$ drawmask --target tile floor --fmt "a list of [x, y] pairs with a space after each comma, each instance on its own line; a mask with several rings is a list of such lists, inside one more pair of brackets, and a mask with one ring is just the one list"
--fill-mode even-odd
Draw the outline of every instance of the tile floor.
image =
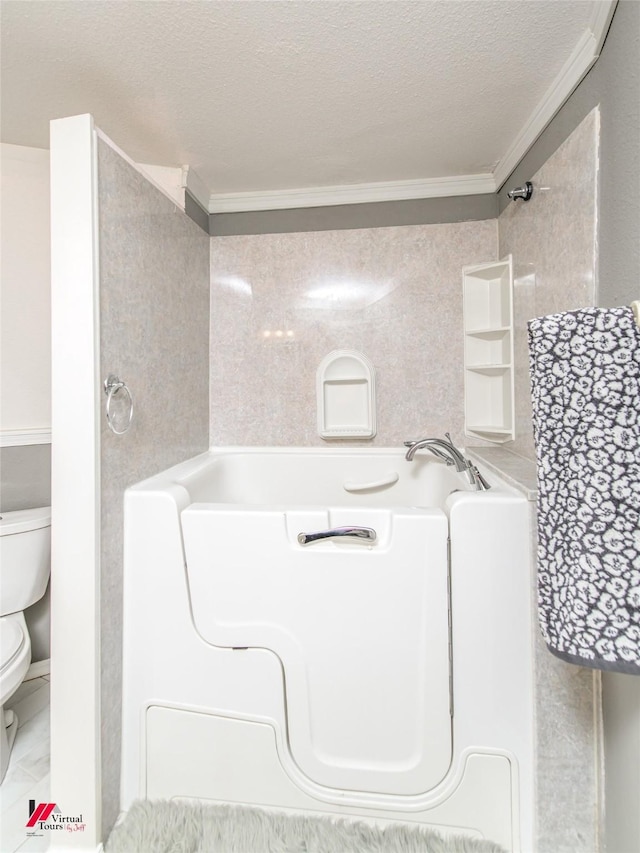
[[46, 836], [29, 837], [25, 825], [28, 818], [28, 801], [33, 798], [37, 803], [50, 801], [50, 756], [49, 677], [45, 676], [24, 682], [6, 704], [5, 708], [12, 708], [18, 717], [19, 726], [6, 775], [0, 787], [0, 853], [47, 850], [48, 840]]

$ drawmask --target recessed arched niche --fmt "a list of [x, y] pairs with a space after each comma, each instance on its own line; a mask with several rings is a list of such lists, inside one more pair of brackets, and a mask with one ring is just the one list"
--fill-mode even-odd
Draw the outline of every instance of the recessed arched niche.
[[337, 350], [330, 353], [323, 359], [318, 368], [316, 385], [317, 395], [318, 433], [324, 439], [372, 439], [376, 433], [375, 388], [375, 370], [373, 365], [364, 354], [351, 350]]

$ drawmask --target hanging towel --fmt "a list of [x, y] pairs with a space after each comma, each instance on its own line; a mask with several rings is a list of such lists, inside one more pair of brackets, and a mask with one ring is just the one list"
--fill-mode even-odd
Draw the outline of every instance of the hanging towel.
[[542, 633], [550, 650], [564, 660], [585, 666], [640, 675], [640, 331], [630, 307], [608, 309], [590, 308], [538, 318], [529, 322], [529, 341], [534, 440], [536, 447], [538, 482], [538, 607]]

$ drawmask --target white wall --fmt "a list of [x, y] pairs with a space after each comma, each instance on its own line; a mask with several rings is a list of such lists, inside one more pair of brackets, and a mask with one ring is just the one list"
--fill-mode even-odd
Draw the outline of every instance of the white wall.
[[0, 431], [49, 430], [51, 425], [50, 274], [49, 151], [2, 143], [0, 147], [1, 180], [0, 223], [0, 297], [1, 301], [0, 324]]
[[[50, 440], [51, 418], [51, 361], [49, 159], [49, 151], [2, 143], [0, 150], [0, 428], [1, 507], [3, 512], [50, 504], [50, 449], [39, 444]], [[49, 659], [50, 599], [48, 594], [25, 612], [32, 643], [32, 661]]]

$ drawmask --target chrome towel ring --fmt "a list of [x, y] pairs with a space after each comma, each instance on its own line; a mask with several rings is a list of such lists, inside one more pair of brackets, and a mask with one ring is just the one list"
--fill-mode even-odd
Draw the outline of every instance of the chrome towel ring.
[[[112, 432], [117, 435], [121, 435], [127, 432], [131, 424], [133, 416], [133, 399], [130, 391], [126, 384], [116, 376], [111, 373], [104, 382], [104, 391], [107, 396], [106, 405], [106, 413], [107, 423]], [[123, 429], [118, 429], [115, 423], [114, 416], [115, 413], [111, 411], [113, 401], [121, 392], [125, 392], [128, 397], [128, 404], [127, 402], [128, 413], [124, 419], [126, 422]]]

